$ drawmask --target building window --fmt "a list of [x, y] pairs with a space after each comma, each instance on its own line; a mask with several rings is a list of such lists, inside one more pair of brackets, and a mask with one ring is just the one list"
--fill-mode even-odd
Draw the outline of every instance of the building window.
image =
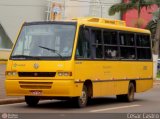
[[11, 49], [13, 44], [12, 42], [6, 33], [1, 24], [0, 25], [0, 48], [5, 49]]

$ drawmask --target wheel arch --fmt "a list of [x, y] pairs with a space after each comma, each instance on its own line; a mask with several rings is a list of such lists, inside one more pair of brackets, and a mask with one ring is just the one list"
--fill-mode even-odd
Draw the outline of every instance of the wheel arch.
[[94, 96], [93, 95], [93, 84], [91, 80], [90, 79], [86, 79], [88, 80], [85, 80], [84, 84], [87, 88], [89, 98], [90, 97]]
[[130, 83], [133, 83], [135, 88], [135, 93], [136, 91], [136, 81], [134, 80], [130, 80], [129, 84]]

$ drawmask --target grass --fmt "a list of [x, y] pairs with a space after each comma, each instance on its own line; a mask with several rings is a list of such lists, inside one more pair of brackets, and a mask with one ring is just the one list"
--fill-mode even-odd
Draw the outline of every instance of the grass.
[[160, 71], [158, 71], [157, 74], [157, 78], [160, 78]]

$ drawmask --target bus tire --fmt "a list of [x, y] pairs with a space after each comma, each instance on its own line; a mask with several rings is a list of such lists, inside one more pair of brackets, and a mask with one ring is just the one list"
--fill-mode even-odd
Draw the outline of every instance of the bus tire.
[[125, 101], [130, 102], [134, 101], [134, 97], [135, 89], [134, 83], [130, 82], [128, 88], [128, 93], [124, 95]]
[[81, 96], [77, 97], [74, 98], [74, 102], [76, 105], [76, 107], [81, 108], [86, 107], [88, 100], [88, 93], [86, 85], [84, 85], [81, 93]]
[[25, 96], [25, 101], [27, 105], [31, 107], [35, 107], [38, 103], [39, 102], [39, 98], [35, 96]]

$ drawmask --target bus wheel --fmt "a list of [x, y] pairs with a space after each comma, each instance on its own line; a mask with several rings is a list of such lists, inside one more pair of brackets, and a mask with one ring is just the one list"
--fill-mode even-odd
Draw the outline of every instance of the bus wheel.
[[127, 102], [131, 102], [134, 101], [134, 97], [135, 87], [133, 83], [131, 81], [129, 84], [128, 90], [128, 94], [126, 94], [124, 95], [125, 99]]
[[82, 91], [81, 96], [74, 98], [74, 100], [76, 104], [76, 106], [79, 106], [77, 107], [82, 108], [86, 106], [87, 105], [88, 97], [88, 93], [87, 88], [84, 84]]
[[39, 98], [35, 96], [25, 96], [25, 101], [28, 106], [33, 107], [37, 105], [39, 101]]

